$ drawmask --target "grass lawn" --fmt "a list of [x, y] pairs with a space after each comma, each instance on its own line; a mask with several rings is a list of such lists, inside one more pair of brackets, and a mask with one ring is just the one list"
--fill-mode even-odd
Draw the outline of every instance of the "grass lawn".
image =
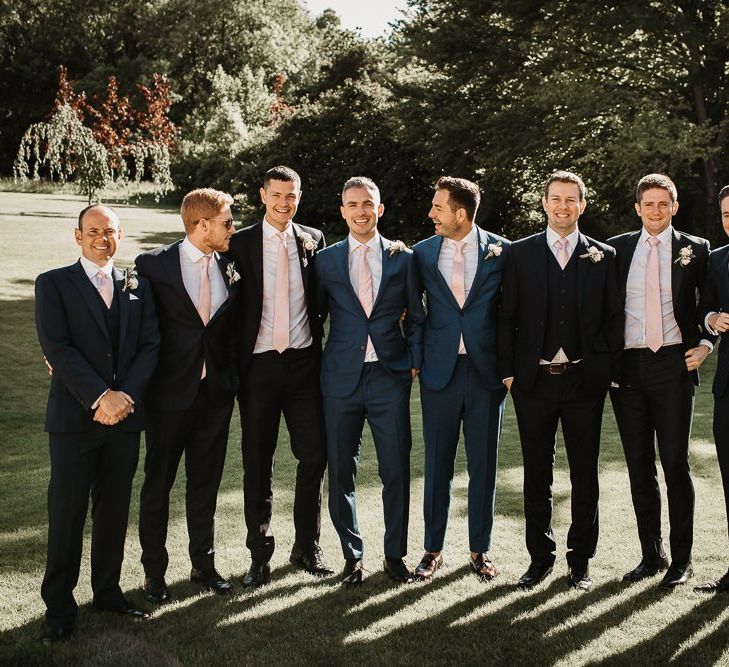
[[[454, 481], [450, 523], [444, 553], [445, 565], [431, 583], [394, 587], [381, 570], [383, 525], [379, 483], [371, 439], [367, 433], [358, 483], [359, 512], [366, 545], [365, 565], [370, 571], [360, 591], [342, 590], [336, 578], [317, 580], [288, 566], [288, 555], [293, 540], [292, 495], [295, 462], [282, 431], [276, 468], [274, 526], [278, 547], [272, 562], [272, 584], [257, 591], [244, 591], [240, 581], [251, 561], [245, 548], [238, 413], [234, 413], [225, 472], [219, 496], [216, 531], [216, 563], [221, 573], [233, 579], [237, 593], [225, 599], [203, 594], [189, 582], [182, 471], [174, 488], [168, 544], [171, 556], [168, 578], [176, 602], [155, 612], [152, 620], [137, 623], [90, 610], [88, 542], [75, 597], [81, 606], [74, 638], [49, 650], [38, 645], [44, 609], [39, 592], [45, 561], [46, 529], [45, 499], [49, 466], [43, 423], [48, 381], [34, 327], [33, 282], [38, 272], [73, 262], [78, 257], [72, 230], [83, 200], [75, 195], [0, 192], [0, 299], [2, 391], [0, 407], [0, 664], [153, 665], [324, 663], [363, 664], [496, 663], [528, 665], [639, 664], [729, 665], [729, 596], [701, 597], [688, 586], [667, 595], [656, 588], [657, 579], [625, 587], [619, 579], [638, 563], [640, 555], [625, 466], [609, 401], [604, 416], [601, 467], [601, 540], [590, 570], [596, 586], [586, 595], [567, 589], [563, 552], [569, 520], [569, 479], [563, 447], [559, 442], [554, 490], [554, 527], [561, 549], [554, 573], [540, 588], [524, 593], [513, 586], [530, 561], [524, 545], [521, 458], [513, 407], [509, 402], [501, 443], [493, 556], [502, 574], [490, 585], [477, 581], [467, 570], [465, 462], [461, 451]], [[720, 576], [729, 564], [726, 517], [711, 430], [712, 401], [709, 389], [714, 365], [713, 355], [704, 367], [704, 385], [697, 391], [691, 458], [697, 497], [694, 560], [697, 581]], [[174, 210], [117, 205], [125, 234], [116, 263], [125, 267], [142, 250], [179, 238], [181, 225]], [[422, 488], [423, 452], [417, 385], [412, 400], [413, 430], [411, 520], [409, 565], [414, 566], [422, 555]], [[137, 473], [121, 584], [131, 601], [142, 604], [143, 574], [136, 531], [141, 470]], [[338, 542], [325, 510], [321, 541], [328, 562], [340, 570], [342, 563]]]

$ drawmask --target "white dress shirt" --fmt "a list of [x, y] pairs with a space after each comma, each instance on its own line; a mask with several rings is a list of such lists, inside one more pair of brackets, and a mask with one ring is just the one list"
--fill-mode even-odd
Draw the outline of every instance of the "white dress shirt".
[[[290, 221], [284, 230], [289, 261], [288, 269], [289, 285], [289, 349], [293, 348], [298, 349], [310, 346], [313, 342], [310, 329], [299, 256], [292, 223]], [[265, 216], [262, 225], [263, 249], [263, 299], [261, 319], [257, 340], [254, 349], [255, 354], [273, 350], [273, 328], [275, 297], [278, 251], [280, 242], [277, 235], [280, 231], [266, 221]]]
[[[196, 309], [198, 308], [201, 282], [201, 266], [200, 261], [205, 254], [192, 243], [186, 236], [180, 245], [180, 263], [183, 283], [188, 294]], [[217, 252], [213, 252], [208, 267], [208, 273], [211, 291], [211, 308], [210, 315], [211, 319], [228, 297], [228, 292], [225, 280], [217, 263], [219, 256]]]
[[[348, 258], [348, 262], [350, 281], [353, 287], [355, 293], [358, 297], [359, 275], [359, 258], [357, 252], [360, 246], [367, 245], [370, 249], [367, 255], [367, 262], [369, 266], [372, 279], [372, 295], [373, 307], [376, 300], [382, 276], [382, 258], [381, 239], [379, 233], [375, 231], [375, 234], [365, 245], [353, 238], [351, 234], [348, 237], [349, 253]], [[367, 351], [364, 359], [365, 363], [374, 362], [378, 360], [374, 347], [368, 335], [367, 344]]]

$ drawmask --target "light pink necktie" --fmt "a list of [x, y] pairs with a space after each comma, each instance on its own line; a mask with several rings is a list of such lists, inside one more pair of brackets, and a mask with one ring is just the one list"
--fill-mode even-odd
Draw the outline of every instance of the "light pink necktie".
[[663, 328], [660, 283], [659, 250], [658, 245], [661, 241], [656, 237], [649, 237], [648, 242], [650, 246], [646, 269], [645, 298], [646, 319], [645, 324], [645, 343], [654, 353], [663, 345]]
[[97, 288], [107, 308], [110, 308], [113, 300], [113, 285], [109, 276], [103, 270], [99, 270], [96, 275], [99, 282], [99, 287]]
[[280, 353], [286, 350], [289, 344], [289, 260], [285, 232], [278, 232], [279, 245], [277, 259], [275, 292], [272, 342], [275, 349]]
[[461, 309], [465, 304], [465, 271], [464, 248], [466, 241], [457, 241], [453, 240], [455, 247], [455, 252], [453, 262], [451, 281], [451, 288], [454, 296]]
[[[199, 261], [200, 265], [200, 287], [197, 310], [204, 325], [207, 326], [210, 319], [211, 309], [211, 290], [209, 274], [210, 256], [204, 255]], [[203, 362], [201, 377], [203, 380], [206, 376], [206, 364]]]
[[363, 244], [359, 246], [358, 269], [358, 298], [368, 318], [372, 312], [373, 302], [373, 293], [372, 276], [369, 264], [367, 258], [369, 250], [368, 246]]
[[567, 251], [569, 244], [566, 238], [560, 238], [554, 243], [557, 247], [557, 259], [560, 266], [563, 270], [566, 266], [569, 260], [569, 256]]

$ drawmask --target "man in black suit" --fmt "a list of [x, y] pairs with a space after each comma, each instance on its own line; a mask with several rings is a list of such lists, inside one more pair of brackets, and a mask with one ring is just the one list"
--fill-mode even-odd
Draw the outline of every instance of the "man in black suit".
[[48, 494], [48, 547], [47, 564], [41, 592], [46, 608], [46, 629], [41, 639], [46, 646], [71, 635], [78, 609], [72, 593], [78, 580], [89, 494], [92, 500], [91, 578], [94, 608], [145, 619], [150, 615], [127, 602], [119, 586], [133, 476], [137, 466], [141, 431], [144, 426], [143, 397], [157, 360], [159, 335], [152, 294], [147, 281], [113, 267], [113, 258], [122, 236], [118, 218], [110, 208], [96, 204], [81, 210], [75, 236], [83, 254], [77, 263], [39, 275], [36, 281], [36, 323], [39, 340], [52, 376], [44, 429], [49, 433], [51, 472]]
[[325, 246], [323, 234], [318, 230], [292, 222], [301, 196], [300, 176], [289, 167], [279, 166], [267, 170], [260, 193], [266, 211], [263, 221], [236, 233], [231, 240], [229, 254], [245, 278], [237, 311], [239, 373], [242, 381], [238, 397], [241, 417], [244, 476], [244, 511], [247, 530], [246, 545], [251, 552], [252, 562], [243, 584], [254, 587], [268, 583], [270, 576], [269, 562], [276, 544], [271, 530], [273, 465], [281, 415], [285, 418], [294, 455], [298, 460], [294, 505], [295, 542], [290, 557], [293, 564], [315, 575], [334, 574], [324, 565], [319, 544], [322, 484], [327, 462], [319, 381], [322, 330], [316, 306], [313, 267], [317, 252]]
[[[729, 244], [710, 252], [709, 266], [706, 284], [702, 300], [702, 308], [705, 325], [709, 332], [723, 337], [729, 329]], [[722, 480], [727, 516], [729, 524], [729, 350], [724, 350], [723, 342], [719, 348], [719, 356], [712, 390], [714, 398], [713, 430]], [[722, 577], [715, 581], [710, 581], [693, 588], [698, 592], [710, 593], [719, 592], [729, 592], [729, 569]], [[724, 232], [729, 236], [729, 184], [718, 193]]]
[[[607, 240], [617, 251], [618, 274], [625, 312], [625, 347], [615, 387], [610, 393], [626, 459], [642, 554], [641, 562], [623, 577], [626, 582], [638, 581], [668, 569], [659, 586], [668, 590], [683, 584], [692, 576], [691, 555], [693, 536], [694, 490], [690, 475], [688, 451], [693, 408], [694, 384], [698, 384], [698, 369], [713, 348], [708, 336], [700, 340], [702, 329], [697, 312], [697, 293], [703, 290], [710, 246], [707, 241], [675, 230], [670, 223], [679, 207], [676, 188], [670, 177], [660, 174], [648, 174], [637, 185], [635, 209], [642, 222], [642, 230], [620, 235]], [[669, 569], [661, 538], [661, 502], [655, 462], [655, 443], [656, 439], [667, 488], [672, 563]]]
[[186, 234], [185, 240], [140, 255], [136, 260], [137, 270], [151, 282], [160, 320], [161, 346], [158, 366], [150, 384], [149, 418], [146, 434], [145, 480], [141, 491], [139, 529], [147, 599], [157, 605], [171, 598], [164, 578], [168, 563], [166, 541], [169, 515], [169, 497], [183, 452], [185, 456], [186, 484], [186, 513], [191, 564], [191, 580], [218, 594], [228, 594], [233, 588], [214, 568], [214, 517], [227, 446], [228, 432], [237, 382], [234, 366], [232, 307], [240, 275], [233, 264], [219, 253], [226, 251], [233, 231], [230, 194], [207, 188], [192, 191], [183, 198], [181, 214]]
[[557, 426], [561, 422], [570, 469], [572, 522], [567, 538], [568, 584], [579, 590], [590, 590], [589, 560], [595, 555], [598, 537], [598, 463], [602, 415], [615, 361], [622, 348], [623, 319], [618, 293], [613, 249], [581, 234], [577, 223], [586, 206], [585, 187], [581, 179], [571, 172], [557, 171], [546, 180], [542, 202], [549, 223], [546, 231], [513, 243], [505, 268], [498, 325], [499, 370], [515, 404], [524, 462], [524, 499], [527, 547], [532, 562], [517, 585], [529, 589], [544, 579], [552, 570], [555, 559], [556, 543], [552, 528], [552, 485]]

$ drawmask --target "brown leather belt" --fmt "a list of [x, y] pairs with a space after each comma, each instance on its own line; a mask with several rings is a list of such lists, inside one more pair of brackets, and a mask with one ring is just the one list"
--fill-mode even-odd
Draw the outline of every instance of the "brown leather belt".
[[549, 375], [563, 375], [572, 372], [578, 368], [578, 363], [565, 362], [567, 363], [562, 363], [540, 364], [539, 368]]

